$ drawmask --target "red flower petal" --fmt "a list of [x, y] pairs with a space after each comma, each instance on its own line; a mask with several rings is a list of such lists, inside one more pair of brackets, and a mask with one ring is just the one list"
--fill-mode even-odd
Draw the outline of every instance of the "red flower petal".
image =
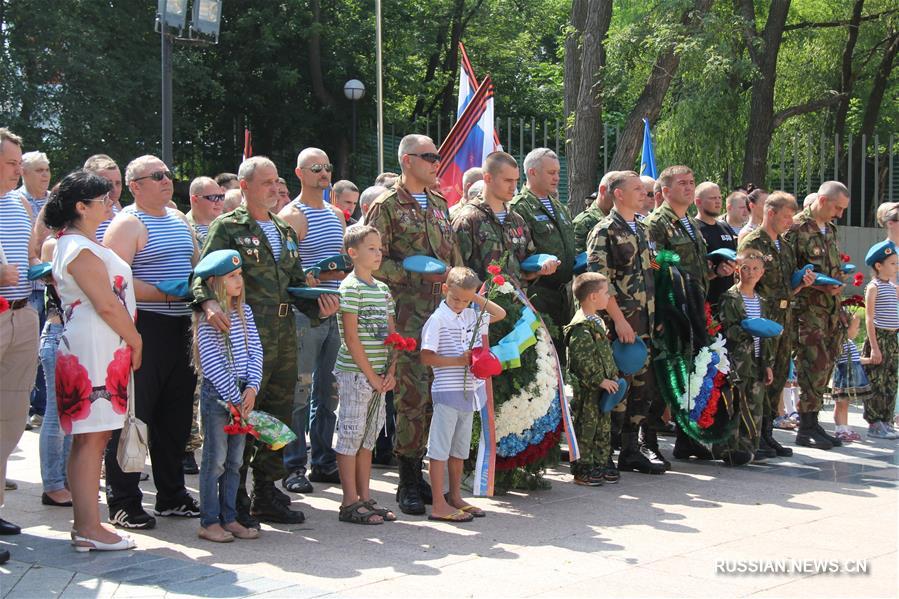
[[504, 285], [506, 281], [504, 277], [501, 275], [495, 275], [492, 280], [495, 284], [499, 286]]
[[8, 310], [9, 310], [10, 306], [9, 302], [7, 301], [5, 297], [0, 296], [0, 313], [2, 313]]
[[119, 414], [124, 414], [127, 409], [128, 393], [128, 384], [130, 379], [131, 367], [131, 348], [127, 346], [115, 350], [113, 359], [109, 364], [107, 368], [107, 374], [105, 382], [106, 389], [109, 394], [109, 399], [114, 411]]
[[492, 264], [487, 267], [488, 274], [489, 273], [492, 275], [496, 275], [500, 274], [501, 270], [501, 269], [498, 265]]
[[90, 396], [92, 391], [92, 387], [87, 370], [79, 362], [76, 355], [57, 352], [57, 359], [55, 377], [56, 396], [60, 425], [67, 434], [71, 434], [73, 422], [87, 418], [91, 410]]

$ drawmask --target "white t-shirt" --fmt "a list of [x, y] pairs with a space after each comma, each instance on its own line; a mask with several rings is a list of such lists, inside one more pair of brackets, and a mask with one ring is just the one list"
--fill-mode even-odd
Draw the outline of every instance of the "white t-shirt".
[[[479, 312], [469, 307], [457, 314], [443, 301], [423, 326], [420, 349], [432, 351], [438, 355], [446, 357], [458, 357], [467, 351], [473, 335]], [[484, 405], [486, 398], [484, 382], [471, 374], [468, 367], [459, 366], [433, 367], [434, 379], [431, 389], [431, 395], [433, 403], [440, 403], [462, 411], [477, 411]], [[485, 314], [479, 332], [472, 348], [481, 347], [481, 337], [488, 332], [489, 315]]]

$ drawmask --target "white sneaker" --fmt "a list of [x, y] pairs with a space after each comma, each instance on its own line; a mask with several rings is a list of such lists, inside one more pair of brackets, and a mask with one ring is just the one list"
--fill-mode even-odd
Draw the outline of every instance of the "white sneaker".
[[877, 439], [889, 439], [889, 433], [886, 429], [882, 427], [880, 422], [875, 422], [870, 424], [867, 433], [867, 437]]
[[899, 432], [889, 423], [883, 421], [879, 423], [881, 428], [885, 432], [887, 436], [884, 438], [893, 439], [899, 439]]

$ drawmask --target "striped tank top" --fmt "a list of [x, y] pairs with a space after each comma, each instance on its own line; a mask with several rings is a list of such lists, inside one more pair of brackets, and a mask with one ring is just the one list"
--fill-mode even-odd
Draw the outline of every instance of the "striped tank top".
[[[175, 209], [167, 208], [166, 216], [153, 216], [137, 209], [136, 205], [132, 204], [122, 209], [122, 213], [131, 214], [138, 218], [148, 231], [147, 245], [135, 254], [132, 265], [133, 277], [152, 285], [160, 281], [173, 279], [187, 280], [192, 270], [193, 242], [193, 234], [187, 223], [177, 215]], [[158, 302], [136, 301], [137, 309], [170, 316], [188, 316], [192, 313], [188, 302]]]
[[257, 223], [263, 231], [271, 249], [276, 263], [280, 261], [282, 246], [281, 234], [274, 222], [270, 220], [261, 221], [257, 219]]
[[112, 221], [115, 217], [120, 211], [120, 210], [117, 206], [113, 205], [112, 209], [113, 217], [110, 219], [102, 222], [98, 227], [96, 232], [96, 236], [97, 242], [102, 245], [104, 236], [107, 229]]
[[32, 284], [27, 278], [27, 273], [29, 266], [29, 257], [28, 248], [32, 227], [32, 219], [22, 203], [22, 195], [14, 190], [0, 196], [0, 241], [5, 259], [2, 263], [18, 266], [18, 280], [16, 284], [11, 286], [0, 286], [0, 295], [10, 302], [29, 297], [32, 290]]
[[[306, 236], [299, 243], [299, 253], [303, 268], [308, 269], [321, 260], [343, 253], [343, 226], [333, 209], [329, 205], [322, 208], [314, 208], [296, 200], [292, 204], [303, 213], [307, 221], [307, 229]], [[322, 280], [320, 286], [337, 289], [341, 281], [331, 280]]]
[[[761, 318], [762, 314], [761, 309], [761, 302], [758, 295], [751, 297], [741, 294], [743, 298], [747, 318], [751, 319], [756, 318]], [[754, 350], [753, 354], [755, 357], [759, 357], [761, 352], [761, 342], [759, 337], [753, 336], [753, 346]]]
[[554, 208], [553, 208], [551, 200], [548, 198], [540, 198], [540, 201], [544, 208], [550, 215], [555, 216]]
[[[49, 198], [49, 193], [42, 198], [36, 198], [27, 192], [27, 190], [24, 185], [18, 189], [26, 198], [31, 206], [32, 216], [32, 221], [35, 222], [38, 218], [40, 212], [46, 204]], [[38, 291], [43, 291], [45, 287], [44, 281], [39, 279], [32, 282], [32, 289]]]
[[871, 282], [876, 286], [877, 292], [874, 313], [874, 325], [877, 328], [890, 329], [895, 329], [899, 328], [899, 299], [896, 294], [896, 286], [891, 282], [881, 280], [876, 278]]
[[837, 361], [837, 364], [846, 364], [847, 362], [856, 363], [860, 363], [860, 353], [854, 341], [850, 340], [846, 340], [843, 344], [843, 350]]

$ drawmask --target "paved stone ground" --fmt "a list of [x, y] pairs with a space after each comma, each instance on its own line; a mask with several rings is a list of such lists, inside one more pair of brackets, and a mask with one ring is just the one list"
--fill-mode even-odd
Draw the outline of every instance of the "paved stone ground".
[[[867, 441], [829, 452], [799, 448], [793, 458], [734, 470], [719, 465], [674, 461], [674, 471], [658, 477], [624, 473], [620, 484], [593, 489], [574, 486], [564, 465], [550, 473], [553, 490], [473, 500], [489, 512], [488, 517], [465, 525], [438, 524], [407, 517], [379, 526], [362, 527], [338, 522], [339, 487], [318, 484], [314, 493], [293, 502], [307, 513], [305, 525], [264, 527], [262, 539], [216, 545], [196, 539], [197, 521], [161, 518], [156, 530], [135, 534], [140, 549], [131, 552], [76, 554], [68, 544], [71, 510], [41, 506], [36, 433], [28, 432], [9, 462], [9, 478], [19, 482], [19, 491], [9, 492], [1, 515], [23, 526], [23, 535], [0, 538], [0, 547], [11, 550], [13, 560], [0, 567], [0, 597], [172, 597], [176, 596], [239, 597], [548, 597], [683, 597], [779, 596], [790, 597], [895, 597], [897, 587], [897, 442]], [[718, 560], [819, 560], [832, 560], [842, 573], [815, 573], [810, 562], [802, 572], [731, 575], [715, 571]], [[376, 471], [375, 496], [382, 505], [394, 506], [395, 471]], [[153, 506], [153, 485], [144, 482], [146, 509]], [[864, 435], [861, 416], [854, 410], [850, 422]], [[857, 562], [866, 564], [867, 574], [850, 574]], [[782, 441], [791, 440], [791, 433], [777, 432]], [[197, 477], [189, 477], [189, 486], [196, 492]], [[663, 438], [663, 447], [670, 451], [670, 440]]]

